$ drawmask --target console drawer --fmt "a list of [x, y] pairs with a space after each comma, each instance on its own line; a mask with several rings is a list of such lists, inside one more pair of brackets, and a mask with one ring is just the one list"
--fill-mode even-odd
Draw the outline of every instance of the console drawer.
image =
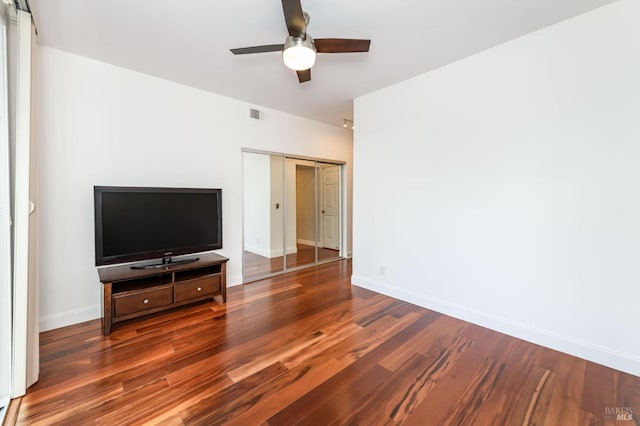
[[174, 286], [174, 298], [176, 303], [204, 296], [212, 296], [220, 292], [221, 284], [221, 278], [220, 274], [214, 274], [208, 276], [183, 282], [177, 283]]
[[118, 317], [150, 309], [161, 306], [173, 304], [173, 294], [171, 285], [167, 285], [146, 290], [142, 290], [134, 292], [129, 292], [122, 294], [117, 294], [113, 296], [114, 304], [114, 316]]

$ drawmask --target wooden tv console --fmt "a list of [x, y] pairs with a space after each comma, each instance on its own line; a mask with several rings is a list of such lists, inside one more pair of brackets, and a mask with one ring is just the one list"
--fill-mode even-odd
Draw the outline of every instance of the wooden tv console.
[[131, 269], [131, 265], [122, 265], [98, 268], [99, 278], [103, 285], [103, 331], [105, 336], [110, 334], [113, 324], [149, 314], [208, 299], [218, 295], [222, 296], [222, 301], [226, 303], [226, 263], [228, 259], [214, 253], [193, 255], [200, 259], [194, 262], [181, 264], [170, 264], [148, 269]]

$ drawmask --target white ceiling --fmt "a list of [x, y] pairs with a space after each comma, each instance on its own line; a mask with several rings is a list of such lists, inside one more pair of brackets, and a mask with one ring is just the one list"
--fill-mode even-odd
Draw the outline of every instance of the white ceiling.
[[339, 126], [345, 118], [351, 118], [354, 98], [439, 67], [530, 32], [614, 1], [608, 0], [302, 0], [303, 9], [312, 16], [307, 31], [315, 38], [341, 37], [348, 38], [371, 38], [370, 53], [334, 54], [319, 54], [310, 82], [299, 85], [295, 73], [283, 66], [280, 52], [235, 56], [228, 49], [255, 45], [283, 43], [287, 33], [280, 0], [29, 0], [38, 32], [38, 43], [248, 102]]

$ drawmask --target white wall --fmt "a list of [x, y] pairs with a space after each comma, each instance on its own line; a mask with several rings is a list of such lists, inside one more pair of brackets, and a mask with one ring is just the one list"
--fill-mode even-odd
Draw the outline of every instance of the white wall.
[[640, 78], [640, 2], [623, 0], [523, 37], [445, 67], [355, 100], [357, 126], [354, 143], [354, 250], [353, 283], [640, 376], [640, 336], [638, 332], [638, 302], [640, 298]]
[[350, 168], [352, 152], [351, 135], [343, 129], [263, 108], [263, 120], [250, 119], [248, 104], [46, 47], [38, 45], [35, 100], [37, 120], [35, 134], [40, 152], [40, 197], [41, 329], [45, 330], [99, 317], [101, 289], [94, 264], [93, 215], [93, 185], [120, 185], [198, 187], [219, 187], [223, 189], [223, 248], [219, 253], [231, 258], [228, 267], [228, 285], [241, 283], [242, 227], [242, 148], [248, 148], [347, 161]]

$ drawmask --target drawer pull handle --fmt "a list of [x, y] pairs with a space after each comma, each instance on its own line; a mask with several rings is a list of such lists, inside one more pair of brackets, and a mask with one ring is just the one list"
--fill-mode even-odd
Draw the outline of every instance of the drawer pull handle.
[[149, 299], [144, 299], [143, 302], [144, 304], [148, 304], [149, 303]]
[[197, 290], [199, 293], [201, 291], [201, 287], [198, 287]]

